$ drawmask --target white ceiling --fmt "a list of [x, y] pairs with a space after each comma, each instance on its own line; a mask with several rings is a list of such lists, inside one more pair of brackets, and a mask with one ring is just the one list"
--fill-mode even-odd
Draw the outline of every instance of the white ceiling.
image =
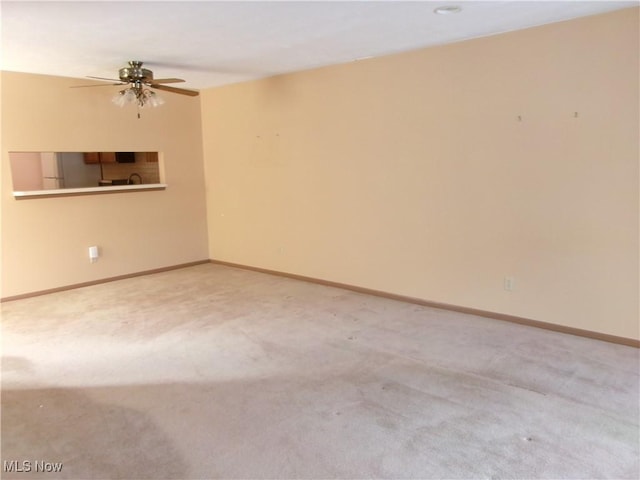
[[[639, 1], [348, 1], [168, 2], [158, 1], [38, 2], [2, 0], [0, 4], [1, 30], [0, 69], [5, 70], [82, 78], [87, 75], [117, 78], [117, 70], [131, 60], [142, 60], [158, 77], [177, 77], [186, 79], [185, 88], [203, 88], [387, 54], [493, 34], [639, 5]], [[463, 10], [457, 14], [437, 15], [432, 12], [439, 5], [459, 5]]]

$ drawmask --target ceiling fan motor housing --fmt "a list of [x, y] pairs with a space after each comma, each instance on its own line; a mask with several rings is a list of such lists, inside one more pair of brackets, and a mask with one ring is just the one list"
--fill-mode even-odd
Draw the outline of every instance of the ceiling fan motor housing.
[[143, 62], [137, 61], [129, 61], [129, 67], [125, 67], [119, 70], [119, 77], [121, 81], [126, 82], [134, 83], [139, 82], [147, 83], [153, 81], [153, 72], [150, 70], [141, 67]]

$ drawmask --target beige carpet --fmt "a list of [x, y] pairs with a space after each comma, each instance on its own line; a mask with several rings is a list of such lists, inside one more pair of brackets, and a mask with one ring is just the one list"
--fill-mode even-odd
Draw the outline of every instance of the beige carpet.
[[[132, 478], [457, 478], [490, 479], [525, 478], [639, 478], [639, 351], [633, 348], [390, 300], [212, 264], [194, 267], [2, 304], [2, 478]], [[56, 468], [62, 462], [61, 472], [42, 473], [35, 470]]]

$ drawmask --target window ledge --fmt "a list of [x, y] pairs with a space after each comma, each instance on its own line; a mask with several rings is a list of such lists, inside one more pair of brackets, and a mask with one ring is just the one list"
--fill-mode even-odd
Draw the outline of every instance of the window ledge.
[[128, 192], [137, 191], [160, 190], [165, 190], [168, 184], [148, 184], [126, 185], [107, 186], [78, 188], [70, 188], [46, 190], [26, 191], [13, 191], [13, 196], [17, 199], [22, 199], [65, 196], [89, 195]]

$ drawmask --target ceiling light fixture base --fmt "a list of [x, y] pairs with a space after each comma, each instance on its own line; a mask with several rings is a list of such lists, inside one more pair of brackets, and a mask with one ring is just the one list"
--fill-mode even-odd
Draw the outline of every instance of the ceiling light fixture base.
[[447, 15], [459, 13], [462, 11], [462, 7], [455, 5], [448, 5], [444, 6], [440, 6], [434, 9], [434, 13], [440, 15]]

